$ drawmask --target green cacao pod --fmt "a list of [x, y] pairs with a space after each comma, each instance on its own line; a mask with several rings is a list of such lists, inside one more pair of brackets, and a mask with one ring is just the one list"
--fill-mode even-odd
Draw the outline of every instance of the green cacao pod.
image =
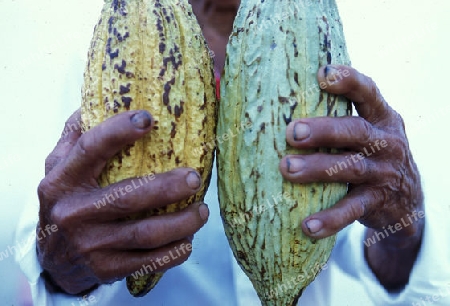
[[[209, 149], [204, 144], [214, 144], [217, 116], [214, 73], [212, 59], [199, 25], [187, 0], [106, 0], [91, 43], [82, 92], [82, 123], [88, 130], [118, 113], [130, 110], [147, 109], [152, 115], [155, 122], [154, 127], [149, 134], [121, 152], [108, 162], [99, 180], [101, 187], [129, 178], [147, 176], [154, 173], [166, 172], [178, 167], [192, 167], [200, 173], [203, 182], [202, 189], [194, 196], [185, 201], [174, 203], [162, 209], [155, 209], [147, 213], [129, 217], [134, 219], [181, 210], [193, 202], [202, 201], [208, 187], [212, 168], [214, 147]], [[161, 277], [162, 273], [143, 275], [139, 278], [127, 277], [127, 287], [133, 296], [143, 296], [154, 287]]]
[[[232, 133], [228, 141], [218, 142], [218, 183], [221, 214], [228, 239], [238, 263], [252, 282], [263, 305], [294, 305], [304, 289], [316, 276], [319, 271], [317, 267], [327, 262], [335, 242], [335, 236], [316, 241], [304, 235], [301, 229], [301, 222], [305, 217], [332, 206], [346, 194], [347, 184], [330, 183], [294, 184], [284, 180], [279, 171], [279, 164], [282, 157], [288, 154], [308, 154], [316, 151], [299, 151], [286, 144], [286, 127], [294, 119], [307, 117], [351, 115], [351, 105], [348, 100], [321, 91], [316, 77], [319, 67], [329, 64], [350, 64], [338, 10], [334, 0], [242, 0], [227, 48], [227, 55], [224, 73], [221, 80], [221, 96], [217, 137]], [[325, 147], [319, 151], [331, 152]]]

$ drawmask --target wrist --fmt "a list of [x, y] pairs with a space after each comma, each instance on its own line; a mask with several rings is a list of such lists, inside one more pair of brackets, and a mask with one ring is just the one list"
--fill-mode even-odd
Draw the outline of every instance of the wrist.
[[396, 223], [385, 226], [381, 229], [367, 228], [364, 239], [366, 248], [368, 246], [375, 246], [387, 249], [396, 250], [400, 251], [401, 250], [413, 249], [420, 244], [422, 237], [425, 221], [425, 213], [421, 210], [416, 210], [399, 219]]

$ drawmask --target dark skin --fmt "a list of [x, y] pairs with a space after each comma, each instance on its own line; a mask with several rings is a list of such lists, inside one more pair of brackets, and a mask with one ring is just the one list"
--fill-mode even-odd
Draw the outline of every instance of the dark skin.
[[[124, 147], [142, 137], [152, 129], [154, 122], [147, 111], [132, 111], [119, 114], [83, 134], [72, 126], [78, 126], [80, 115], [78, 110], [67, 120], [65, 132], [46, 161], [46, 175], [38, 189], [40, 203], [39, 228], [56, 224], [59, 230], [38, 242], [38, 258], [52, 281], [68, 294], [79, 294], [98, 285], [117, 281], [140, 269], [143, 265], [169, 254], [175, 247], [180, 248], [192, 241], [193, 235], [206, 223], [209, 212], [206, 205], [197, 203], [179, 212], [138, 221], [118, 221], [129, 214], [167, 205], [188, 197], [199, 190], [201, 182], [194, 169], [182, 168], [156, 175], [154, 180], [131, 193], [127, 193], [99, 210], [92, 204], [112, 192], [131, 184], [129, 179], [104, 188], [99, 187], [97, 179], [107, 160]], [[330, 118], [312, 118], [295, 120], [287, 127], [286, 138], [288, 143], [300, 149], [322, 147], [345, 148], [345, 152], [338, 155], [319, 154], [286, 156], [280, 162], [280, 172], [283, 177], [295, 183], [314, 182], [349, 182], [349, 194], [331, 208], [303, 219], [302, 228], [306, 235], [320, 239], [334, 234], [353, 222], [358, 221], [367, 226], [366, 237], [371, 237], [375, 231], [394, 224], [414, 211], [423, 210], [423, 199], [419, 173], [410, 152], [402, 118], [388, 105], [371, 79], [349, 67], [339, 66], [335, 70], [322, 68], [318, 72], [318, 81], [324, 81], [339, 69], [349, 71], [349, 76], [327, 87], [326, 91], [345, 96], [353, 101], [360, 117]], [[420, 248], [424, 219], [420, 220], [365, 249], [366, 260], [385, 289], [398, 289], [406, 284]], [[239, 2], [230, 0], [192, 0], [192, 5], [211, 48], [216, 54], [216, 69], [222, 70], [225, 57], [225, 46]], [[386, 140], [388, 146], [331, 177], [324, 171], [351, 154], [359, 153], [377, 140]], [[158, 268], [165, 271], [183, 262], [189, 257], [187, 253]], [[297, 123], [307, 124], [294, 133]], [[143, 252], [130, 252], [138, 248]]]

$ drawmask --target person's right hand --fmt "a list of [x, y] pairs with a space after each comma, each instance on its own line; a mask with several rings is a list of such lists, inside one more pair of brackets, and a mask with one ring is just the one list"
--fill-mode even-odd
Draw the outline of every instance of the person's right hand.
[[69, 294], [77, 294], [93, 288], [97, 285], [118, 281], [138, 271], [142, 271], [143, 265], [149, 265], [156, 268], [152, 272], [161, 272], [184, 262], [190, 255], [192, 237], [205, 223], [210, 213], [206, 205], [201, 203], [191, 205], [183, 211], [159, 216], [153, 216], [140, 221], [122, 219], [131, 214], [165, 206], [193, 195], [200, 189], [201, 179], [197, 172], [189, 168], [181, 168], [165, 173], [156, 174], [152, 180], [131, 192], [122, 193], [110, 203], [98, 208], [94, 204], [106, 196], [131, 184], [131, 179], [102, 188], [97, 184], [97, 179], [107, 161], [124, 147], [133, 143], [151, 130], [154, 122], [147, 111], [131, 111], [114, 116], [83, 134], [80, 127], [80, 111], [76, 111], [69, 119], [62, 136], [55, 148], [46, 161], [46, 175], [38, 187], [40, 204], [39, 223], [37, 227], [37, 248], [40, 264], [54, 283]]

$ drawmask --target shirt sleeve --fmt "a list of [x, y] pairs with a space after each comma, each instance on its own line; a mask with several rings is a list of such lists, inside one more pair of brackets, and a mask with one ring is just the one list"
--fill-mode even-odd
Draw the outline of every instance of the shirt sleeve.
[[[432, 207], [424, 211], [425, 225], [422, 243], [416, 262], [411, 272], [409, 282], [402, 291], [395, 293], [389, 293], [379, 282], [366, 262], [364, 255], [364, 246], [378, 242], [382, 237], [371, 237], [373, 241], [364, 241], [366, 228], [357, 222], [349, 227], [346, 234], [340, 235], [340, 239], [334, 250], [333, 256], [342, 271], [362, 284], [364, 290], [375, 305], [429, 305], [450, 305], [450, 265], [448, 259], [450, 255], [449, 243], [442, 243], [446, 240], [443, 235], [448, 232], [448, 224], [446, 231], [442, 226], [447, 223], [443, 217], [449, 214]], [[399, 223], [404, 227], [410, 226], [415, 220], [415, 216], [408, 216]]]

